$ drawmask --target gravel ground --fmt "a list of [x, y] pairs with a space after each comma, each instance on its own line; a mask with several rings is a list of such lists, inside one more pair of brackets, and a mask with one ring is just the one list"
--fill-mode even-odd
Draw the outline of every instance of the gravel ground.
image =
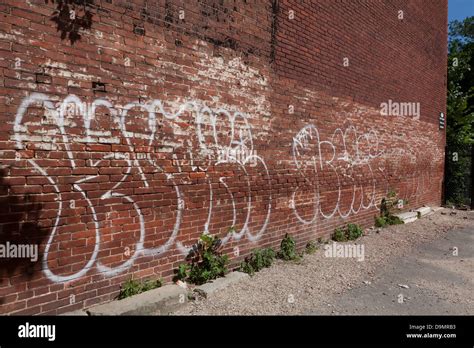
[[[190, 302], [175, 313], [177, 315], [276, 315], [321, 314], [349, 314], [358, 312], [337, 307], [338, 298], [348, 297], [352, 289], [357, 290], [365, 286], [371, 286], [382, 274], [393, 271], [390, 267], [415, 254], [417, 249], [446, 237], [452, 229], [463, 229], [474, 230], [474, 212], [444, 209], [408, 225], [399, 225], [381, 229], [373, 229], [366, 231], [363, 237], [352, 243], [364, 244], [365, 254], [364, 262], [353, 258], [329, 258], [324, 256], [324, 250], [321, 248], [313, 254], [305, 256], [300, 263], [276, 261], [272, 267], [262, 270], [255, 275], [214, 294], [209, 299]], [[474, 314], [472, 291], [463, 291], [459, 290], [438, 294], [441, 300], [460, 304], [467, 303], [467, 312]], [[465, 283], [472, 289], [472, 278]], [[445, 255], [450, 250], [439, 250]], [[439, 291], [443, 292], [443, 286], [439, 286]], [[437, 289], [435, 284], [431, 284], [433, 289]], [[422, 287], [426, 279], [420, 282]], [[472, 262], [472, 258], [467, 261]]]

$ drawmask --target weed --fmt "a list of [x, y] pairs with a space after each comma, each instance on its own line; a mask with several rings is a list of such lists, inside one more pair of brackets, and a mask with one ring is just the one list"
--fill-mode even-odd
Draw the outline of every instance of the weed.
[[362, 236], [363, 232], [363, 230], [359, 225], [350, 223], [344, 228], [336, 228], [332, 236], [332, 240], [339, 242], [345, 242], [349, 240], [355, 240]]
[[296, 249], [296, 243], [293, 237], [292, 238], [289, 234], [285, 234], [285, 236], [281, 242], [280, 248], [280, 252], [278, 253], [278, 257], [287, 261], [294, 260], [298, 260], [300, 257], [297, 252]]
[[403, 224], [403, 222], [399, 217], [392, 215], [391, 215], [387, 217], [386, 220], [389, 225], [394, 225]]
[[305, 251], [308, 254], [312, 254], [318, 250], [318, 248], [317, 244], [313, 241], [310, 241], [306, 244]]
[[271, 266], [276, 255], [275, 251], [271, 248], [267, 248], [263, 249], [258, 249], [253, 251], [250, 256], [246, 257], [240, 266], [240, 270], [251, 275], [259, 271], [264, 268]]
[[175, 276], [173, 280], [176, 281], [180, 280], [181, 281], [185, 281], [188, 276], [188, 273], [190, 268], [188, 264], [187, 264], [184, 263], [179, 265], [177, 270], [175, 270]]
[[363, 232], [362, 228], [359, 225], [350, 223], [347, 227], [347, 236], [349, 240], [355, 240], [362, 236]]
[[347, 237], [345, 231], [341, 228], [336, 228], [332, 237], [332, 239], [338, 242], [343, 242], [347, 241]]
[[384, 227], [388, 225], [392, 225], [403, 224], [402, 220], [394, 215], [395, 209], [398, 209], [398, 204], [401, 200], [405, 205], [409, 201], [404, 201], [399, 199], [395, 191], [390, 190], [386, 197], [383, 198], [381, 202], [380, 215], [381, 216], [375, 217], [375, 227]]
[[156, 280], [148, 280], [141, 282], [131, 279], [127, 280], [121, 287], [118, 297], [119, 300], [147, 291], [157, 288], [161, 287], [163, 283], [162, 279]]
[[385, 217], [381, 216], [377, 216], [376, 218], [375, 216], [375, 226], [378, 227], [385, 227], [387, 225], [387, 221], [386, 221]]
[[227, 267], [228, 261], [227, 255], [223, 255], [219, 250], [222, 245], [222, 241], [215, 236], [202, 234], [198, 242], [192, 248], [186, 259], [191, 264], [181, 264], [175, 272], [176, 274], [175, 279], [184, 281], [187, 280], [194, 284], [200, 285], [222, 276], [224, 276], [228, 271]]

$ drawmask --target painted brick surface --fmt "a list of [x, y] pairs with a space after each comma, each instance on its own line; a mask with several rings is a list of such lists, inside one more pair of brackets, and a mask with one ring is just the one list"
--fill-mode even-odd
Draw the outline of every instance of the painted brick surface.
[[[308, 241], [331, 234], [334, 228], [352, 222], [371, 227], [385, 193], [392, 189], [409, 202], [405, 209], [440, 204], [444, 159], [445, 132], [438, 130], [439, 112], [445, 113], [447, 1], [266, 1], [92, 0], [0, 1], [0, 244], [39, 244], [38, 260], [14, 258], [0, 260], [0, 312], [16, 314], [58, 314], [114, 299], [122, 283], [130, 278], [162, 277], [170, 281], [174, 270], [201, 233], [219, 234], [235, 266], [254, 248], [278, 245], [285, 232], [293, 235], [301, 248]], [[381, 104], [388, 103], [419, 103], [419, 113], [403, 116], [381, 115]]]

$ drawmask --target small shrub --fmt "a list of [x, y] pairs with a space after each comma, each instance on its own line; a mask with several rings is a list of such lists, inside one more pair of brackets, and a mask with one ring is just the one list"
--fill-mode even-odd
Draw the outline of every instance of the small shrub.
[[187, 264], [184, 263], [179, 265], [177, 270], [175, 270], [175, 276], [173, 280], [176, 281], [180, 280], [181, 281], [185, 281], [188, 277], [190, 268], [188, 264]]
[[[384, 227], [388, 225], [392, 225], [403, 224], [402, 220], [394, 215], [395, 208], [398, 210], [397, 205], [400, 200], [397, 196], [396, 191], [390, 190], [386, 197], [382, 199], [380, 211], [380, 216], [375, 218], [375, 227]], [[406, 200], [402, 202], [407, 205], [408, 201]]]
[[399, 217], [392, 215], [391, 215], [386, 218], [387, 224], [392, 225], [404, 224], [403, 223], [403, 222]]
[[318, 248], [317, 244], [313, 241], [310, 241], [306, 244], [305, 251], [308, 254], [312, 254], [318, 250]]
[[362, 236], [363, 232], [362, 228], [359, 225], [350, 223], [347, 227], [347, 236], [349, 240], [355, 240]]
[[339, 242], [345, 242], [349, 240], [355, 240], [362, 236], [363, 232], [363, 230], [359, 225], [350, 223], [344, 229], [342, 228], [336, 228], [332, 236], [332, 240]]
[[191, 264], [183, 264], [179, 265], [175, 278], [183, 281], [187, 280], [193, 284], [200, 285], [222, 276], [224, 276], [228, 271], [227, 267], [228, 261], [227, 255], [223, 255], [219, 250], [222, 245], [222, 241], [218, 238], [214, 236], [202, 234], [198, 242], [192, 248], [186, 259]]
[[118, 294], [118, 299], [120, 300], [134, 295], [140, 293], [140, 290], [141, 286], [139, 282], [132, 279], [131, 279], [127, 281], [121, 286], [121, 287], [119, 295]]
[[375, 217], [375, 226], [378, 227], [384, 227], [388, 225], [394, 225], [403, 224], [403, 222], [399, 217], [392, 215], [388, 215], [390, 216], [383, 216]]
[[263, 249], [258, 249], [253, 251], [250, 256], [246, 257], [240, 266], [240, 270], [251, 275], [259, 271], [264, 268], [271, 266], [276, 255], [275, 251], [271, 248], [267, 248]]
[[390, 190], [387, 194], [387, 196], [382, 199], [380, 211], [380, 215], [382, 216], [386, 216], [393, 215], [393, 211], [397, 208], [397, 206], [399, 199], [397, 196], [396, 192], [392, 190]]
[[339, 242], [343, 242], [347, 241], [347, 237], [345, 231], [341, 228], [336, 228], [332, 237], [333, 240]]
[[148, 280], [143, 283], [141, 290], [141, 292], [149, 291], [150, 290], [161, 287], [163, 283], [161, 279], [159, 280]]
[[157, 288], [161, 287], [163, 283], [161, 279], [159, 280], [146, 280], [145, 282], [141, 282], [131, 279], [127, 280], [121, 287], [120, 294], [119, 292], [118, 298], [119, 300], [147, 291]]
[[278, 257], [287, 261], [294, 260], [298, 260], [299, 256], [296, 250], [296, 243], [293, 237], [292, 238], [289, 234], [285, 234], [285, 236], [281, 242], [280, 247], [280, 252], [278, 253]]
[[385, 227], [387, 224], [386, 218], [382, 216], [377, 216], [379, 217], [375, 217], [375, 226], [378, 227]]

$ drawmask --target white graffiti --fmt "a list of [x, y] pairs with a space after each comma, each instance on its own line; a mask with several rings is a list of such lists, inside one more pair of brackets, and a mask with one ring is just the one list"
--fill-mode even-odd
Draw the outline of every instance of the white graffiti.
[[[44, 251], [42, 264], [45, 275], [53, 282], [65, 282], [80, 278], [96, 265], [98, 271], [107, 276], [116, 275], [130, 268], [139, 257], [160, 255], [174, 246], [182, 253], [187, 253], [190, 247], [178, 238], [186, 208], [186, 196], [182, 191], [190, 184], [182, 178], [182, 166], [189, 163], [192, 172], [204, 174], [209, 192], [209, 203], [207, 217], [202, 233], [209, 233], [214, 209], [220, 203], [215, 198], [215, 187], [221, 184], [227, 193], [232, 209], [232, 228], [223, 238], [224, 244], [231, 239], [239, 240], [244, 236], [253, 242], [261, 238], [269, 222], [272, 198], [270, 193], [265, 203], [266, 214], [260, 226], [255, 228], [256, 222], [250, 224], [255, 203], [252, 198], [251, 179], [248, 168], [254, 165], [264, 180], [270, 183], [268, 169], [264, 160], [254, 152], [252, 134], [247, 115], [222, 109], [213, 110], [202, 103], [186, 102], [179, 104], [176, 112], [167, 111], [163, 102], [157, 99], [144, 103], [134, 102], [121, 107], [113, 104], [105, 99], [97, 99], [90, 103], [84, 103], [76, 95], [68, 95], [58, 106], [46, 94], [34, 93], [23, 100], [17, 112], [14, 125], [14, 138], [18, 153], [26, 152], [21, 156], [37, 172], [47, 179], [57, 197], [57, 213]], [[94, 233], [93, 249], [83, 267], [67, 275], [60, 275], [50, 270], [50, 261], [56, 257], [58, 251], [54, 241], [64, 223], [60, 223], [68, 209], [80, 207], [91, 216], [92, 221], [83, 221]], [[176, 203], [172, 231], [159, 246], [145, 247], [147, 231], [153, 230], [144, 213], [147, 209], [142, 199], [138, 201], [130, 190], [133, 177], [138, 175], [143, 189], [152, 194], [156, 185], [152, 183], [159, 174], [165, 176], [161, 183], [173, 188]], [[102, 234], [112, 208], [117, 207], [120, 201], [131, 206], [129, 215], [140, 234], [128, 259], [118, 266], [110, 267], [101, 262], [99, 255], [105, 242]], [[80, 194], [80, 198], [70, 198], [70, 194], [61, 189], [61, 176], [54, 174], [54, 165], [42, 158], [27, 158], [26, 151], [33, 144], [37, 149], [63, 152], [67, 153], [67, 162], [64, 166], [71, 169], [72, 176], [79, 179], [72, 181], [72, 190]], [[208, 172], [208, 167], [237, 166], [243, 175], [247, 192], [243, 210], [245, 214], [240, 228], [236, 228], [238, 223], [239, 203], [225, 176], [216, 177]], [[158, 127], [172, 128], [173, 138], [178, 138], [176, 124], [185, 122], [194, 123], [199, 152], [194, 154], [194, 144], [188, 139], [179, 143], [166, 142], [164, 137], [159, 139]], [[159, 149], [165, 146], [181, 149], [187, 146], [188, 161], [180, 160], [173, 154], [177, 169], [170, 168], [167, 159]], [[97, 195], [95, 184], [101, 181], [101, 167], [118, 168], [120, 173], [108, 183], [109, 187]], [[92, 155], [80, 158], [80, 154], [93, 144], [106, 146], [99, 153], [91, 151]], [[39, 108], [43, 110], [43, 115], [26, 120], [29, 108]], [[146, 117], [131, 119], [130, 113], [144, 110]], [[98, 108], [105, 112], [107, 119], [97, 117]], [[76, 176], [75, 171], [85, 167], [85, 171]], [[105, 218], [97, 209], [107, 211]], [[219, 153], [227, 153], [225, 158], [219, 158]], [[190, 113], [195, 120], [186, 120]], [[146, 120], [145, 124], [137, 124], [140, 120]], [[222, 139], [221, 134], [227, 134], [227, 138]], [[244, 152], [246, 156], [234, 156]], [[94, 197], [89, 193], [93, 187]]]
[[[329, 219], [337, 215], [342, 218], [346, 218], [363, 210], [379, 209], [380, 198], [386, 194], [391, 188], [388, 176], [389, 172], [397, 181], [403, 179], [407, 181], [405, 188], [400, 187], [399, 197], [406, 199], [416, 197], [428, 191], [427, 183], [430, 179], [430, 171], [417, 169], [423, 162], [419, 155], [411, 148], [406, 149], [400, 146], [408, 142], [404, 142], [388, 148], [386, 145], [395, 142], [390, 138], [384, 137], [380, 138], [376, 131], [370, 130], [364, 133], [358, 132], [355, 127], [349, 126], [345, 130], [337, 128], [327, 140], [323, 140], [315, 125], [307, 125], [301, 129], [293, 139], [293, 162], [304, 181], [305, 186], [295, 188], [291, 198], [290, 207], [299, 222], [306, 225], [315, 223], [319, 215], [324, 219]], [[400, 172], [403, 163], [405, 167], [411, 164], [413, 168], [411, 172]], [[424, 162], [430, 163], [428, 157]], [[385, 145], [382, 150], [380, 143]]]
[[[142, 258], [159, 258], [169, 252], [187, 254], [199, 235], [212, 233], [219, 236], [224, 244], [246, 240], [252, 243], [261, 240], [270, 222], [273, 200], [270, 172], [265, 160], [256, 153], [249, 116], [229, 106], [211, 107], [200, 101], [184, 101], [164, 102], [158, 99], [121, 104], [100, 98], [86, 103], [73, 94], [62, 99], [35, 92], [23, 100], [16, 113], [13, 137], [16, 149], [14, 165], [40, 175], [47, 183], [42, 188], [56, 197], [49, 205], [50, 233], [44, 246], [42, 269], [47, 278], [54, 282], [68, 282], [81, 278], [94, 268], [103, 276], [114, 276], [128, 270]], [[303, 225], [315, 224], [319, 219], [347, 218], [360, 212], [379, 209], [380, 199], [395, 185], [400, 198], [418, 200], [421, 195], [429, 192], [433, 179], [430, 173], [439, 154], [424, 155], [411, 146], [413, 139], [405, 139], [403, 134], [378, 134], [375, 130], [361, 131], [352, 126], [336, 129], [329, 135], [311, 124], [303, 127], [294, 137], [292, 143], [292, 157], [295, 185], [291, 193], [289, 206], [296, 220]], [[58, 260], [75, 260], [72, 264]]]

